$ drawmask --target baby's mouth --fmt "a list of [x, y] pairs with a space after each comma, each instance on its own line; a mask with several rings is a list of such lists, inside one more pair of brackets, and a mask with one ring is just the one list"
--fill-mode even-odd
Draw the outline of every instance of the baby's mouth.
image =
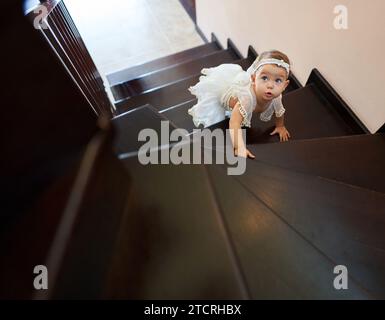
[[274, 95], [270, 92], [267, 92], [266, 91], [265, 96], [270, 98]]

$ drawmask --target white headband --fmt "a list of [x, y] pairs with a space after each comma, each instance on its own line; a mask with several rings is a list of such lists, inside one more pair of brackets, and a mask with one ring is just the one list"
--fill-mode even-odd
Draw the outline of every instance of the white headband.
[[288, 76], [290, 72], [290, 67], [288, 63], [287, 64], [284, 60], [280, 60], [273, 58], [269, 58], [267, 59], [263, 59], [260, 61], [256, 63], [254, 62], [251, 67], [247, 70], [250, 73], [254, 73], [262, 66], [268, 64], [274, 64], [278, 66], [283, 67], [286, 71]]

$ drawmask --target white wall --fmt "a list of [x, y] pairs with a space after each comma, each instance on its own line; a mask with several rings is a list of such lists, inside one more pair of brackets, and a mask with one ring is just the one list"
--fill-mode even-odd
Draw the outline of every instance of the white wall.
[[[248, 45], [252, 45], [258, 53], [271, 49], [277, 49], [286, 53], [292, 61], [292, 70], [301, 83], [305, 84], [312, 68], [316, 67], [347, 103], [358, 117], [373, 134], [385, 123], [385, 0], [200, 0], [196, 0], [197, 14], [197, 24], [209, 40], [211, 36], [211, 31], [215, 33], [222, 45], [226, 45], [227, 38], [231, 38], [242, 54], [246, 57]], [[333, 23], [336, 16], [333, 12], [336, 5], [345, 5], [348, 9], [348, 30], [335, 30]]]

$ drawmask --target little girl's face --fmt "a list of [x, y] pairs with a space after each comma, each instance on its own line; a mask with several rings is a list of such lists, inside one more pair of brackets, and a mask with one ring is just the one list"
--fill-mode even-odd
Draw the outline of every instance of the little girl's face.
[[252, 77], [252, 80], [254, 85], [254, 89], [257, 96], [264, 101], [268, 101], [273, 99], [279, 96], [286, 88], [289, 83], [289, 80], [287, 80], [287, 73], [285, 69], [276, 65], [272, 64], [262, 66]]

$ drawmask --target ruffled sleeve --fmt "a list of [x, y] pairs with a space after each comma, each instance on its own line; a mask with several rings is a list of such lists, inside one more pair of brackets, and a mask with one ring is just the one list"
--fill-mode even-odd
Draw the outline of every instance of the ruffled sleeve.
[[243, 118], [241, 125], [242, 126], [251, 127], [251, 121], [253, 109], [252, 102], [252, 98], [247, 94], [241, 94], [238, 96], [239, 104], [239, 111], [241, 114]]
[[285, 109], [282, 103], [282, 95], [281, 95], [275, 99], [273, 103], [273, 106], [275, 114], [276, 117], [280, 117], [285, 113]]
[[231, 97], [237, 98], [239, 102], [238, 107], [240, 113], [242, 118], [241, 126], [251, 127], [251, 123], [252, 113], [255, 107], [255, 102], [254, 104], [252, 94], [250, 91], [250, 82], [251, 80], [249, 75], [243, 71], [236, 75], [236, 76], [232, 81], [232, 83], [228, 90], [222, 95], [221, 100], [221, 104], [231, 113], [232, 111], [229, 106], [229, 102]]

